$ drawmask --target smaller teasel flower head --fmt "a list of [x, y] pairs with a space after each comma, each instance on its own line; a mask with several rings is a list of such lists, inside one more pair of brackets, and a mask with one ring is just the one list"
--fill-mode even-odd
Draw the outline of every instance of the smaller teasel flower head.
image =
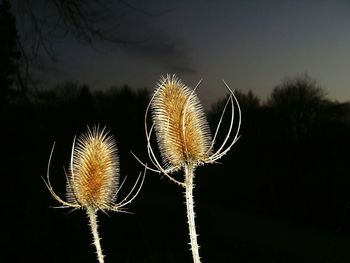
[[70, 173], [69, 182], [67, 185], [67, 200], [72, 203], [77, 203], [84, 207], [92, 207], [103, 210], [109, 208], [115, 200], [115, 192], [118, 186], [119, 178], [119, 163], [116, 145], [114, 139], [102, 130], [101, 132], [95, 127], [91, 130], [89, 129], [87, 133], [81, 135], [73, 146], [70, 168]]
[[[169, 179], [182, 186], [186, 186], [185, 182], [181, 182], [173, 178], [170, 174], [189, 165], [193, 167], [207, 163], [214, 163], [227, 153], [238, 139], [238, 136], [241, 124], [241, 112], [239, 104], [233, 92], [223, 80], [223, 82], [230, 93], [217, 126], [213, 137], [212, 137], [206, 117], [195, 91], [201, 82], [200, 81], [194, 89], [188, 87], [174, 75], [167, 75], [160, 79], [145, 113], [145, 127], [148, 155], [155, 168], [147, 167], [149, 170], [166, 175]], [[222, 123], [224, 115], [229, 105], [231, 106], [231, 115], [229, 127], [223, 140], [217, 150], [214, 151], [214, 145]], [[151, 144], [152, 134], [155, 130], [157, 141], [162, 159], [162, 164], [158, 159]], [[152, 126], [148, 129], [148, 113], [151, 109], [152, 121]], [[234, 133], [234, 126], [236, 110], [238, 114], [237, 128]], [[134, 155], [137, 160], [142, 164], [146, 166], [141, 160]]]
[[[62, 200], [53, 190], [49, 177], [49, 165], [48, 168], [47, 179], [45, 182], [52, 195], [63, 207], [82, 208], [95, 211], [100, 210], [104, 211], [108, 210], [112, 210], [116, 211], [132, 201], [141, 189], [144, 178], [144, 174], [140, 182], [141, 173], [136, 181], [134, 186], [128, 196], [121, 203], [115, 204], [119, 183], [119, 160], [118, 153], [115, 141], [112, 136], [106, 132], [104, 127], [101, 131], [97, 125], [91, 129], [88, 128], [87, 132], [79, 136], [77, 140], [73, 140], [69, 172], [67, 176], [66, 197], [67, 201]], [[52, 153], [51, 153], [49, 163], [50, 164]], [[133, 197], [131, 192], [135, 192]], [[138, 188], [135, 187], [139, 184]]]

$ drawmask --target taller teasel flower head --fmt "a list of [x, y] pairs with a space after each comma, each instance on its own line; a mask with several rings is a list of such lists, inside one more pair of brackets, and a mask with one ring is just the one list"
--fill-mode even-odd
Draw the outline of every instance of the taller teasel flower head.
[[[193, 89], [190, 88], [174, 75], [167, 75], [160, 79], [146, 111], [145, 118], [145, 128], [146, 132], [148, 153], [151, 161], [155, 168], [147, 168], [149, 169], [164, 174], [174, 181], [184, 186], [184, 183], [177, 181], [168, 174], [174, 171], [183, 168], [187, 165], [196, 166], [208, 163], [213, 163], [219, 159], [229, 151], [238, 138], [241, 122], [241, 111], [237, 100], [233, 92], [224, 81], [224, 83], [230, 94], [227, 101], [213, 137], [212, 137], [204, 111], [195, 92], [196, 88], [200, 83]], [[214, 145], [225, 113], [229, 105], [231, 105], [231, 116], [229, 128], [223, 141], [216, 151], [214, 151]], [[160, 150], [163, 165], [158, 160], [151, 144], [151, 137], [155, 130], [158, 145]], [[153, 125], [148, 129], [147, 122], [149, 110], [151, 111]], [[236, 110], [238, 114], [237, 128], [234, 133], [233, 129], [235, 118]]]
[[196, 94], [174, 76], [162, 78], [158, 84], [158, 88], [151, 104], [152, 115], [159, 147], [164, 161], [167, 167], [176, 167], [181, 166], [186, 162], [197, 164], [203, 163], [207, 160], [211, 153], [210, 145], [212, 140], [208, 124], [202, 107]]
[[[191, 89], [185, 85], [174, 75], [167, 75], [166, 77], [162, 77], [157, 86], [145, 113], [145, 129], [147, 140], [147, 148], [149, 157], [154, 167], [147, 169], [163, 174], [176, 183], [185, 188], [186, 207], [191, 249], [194, 263], [200, 263], [199, 248], [195, 223], [195, 219], [193, 195], [195, 168], [199, 165], [215, 162], [228, 152], [233, 145], [238, 139], [238, 135], [241, 124], [241, 112], [239, 104], [233, 92], [224, 81], [224, 83], [230, 94], [219, 121], [213, 137], [211, 135], [208, 123], [201, 105], [195, 91], [197, 87]], [[231, 105], [231, 115], [229, 127], [221, 144], [215, 152], [213, 148], [225, 113], [228, 105]], [[158, 160], [151, 144], [153, 131], [155, 131], [158, 145], [162, 159], [163, 165]], [[180, 181], [174, 178], [170, 173], [181, 169], [184, 171], [184, 180]], [[151, 110], [152, 118], [152, 127], [148, 128], [147, 123], [149, 110]], [[238, 111], [237, 132], [233, 132], [236, 109]]]

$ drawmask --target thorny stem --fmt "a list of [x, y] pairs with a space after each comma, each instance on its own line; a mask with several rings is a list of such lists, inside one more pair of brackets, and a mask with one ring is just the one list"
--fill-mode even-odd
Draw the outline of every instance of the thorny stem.
[[195, 221], [194, 204], [193, 196], [194, 180], [194, 169], [193, 164], [190, 163], [185, 165], [185, 178], [186, 191], [185, 189], [186, 204], [188, 223], [191, 249], [194, 263], [200, 263], [199, 248], [198, 242], [197, 241], [197, 237]]
[[104, 257], [100, 243], [100, 239], [98, 231], [98, 228], [97, 215], [95, 210], [91, 208], [90, 208], [86, 210], [89, 218], [90, 228], [91, 226], [91, 231], [93, 235], [94, 244], [96, 249], [96, 253], [98, 258], [99, 263], [104, 263]]

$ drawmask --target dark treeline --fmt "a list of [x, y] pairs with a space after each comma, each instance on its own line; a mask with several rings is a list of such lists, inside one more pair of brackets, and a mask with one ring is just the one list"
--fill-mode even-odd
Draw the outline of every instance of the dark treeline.
[[[330, 101], [318, 85], [307, 76], [299, 76], [284, 81], [274, 89], [268, 100], [263, 103], [251, 92], [246, 93], [236, 92], [242, 111], [241, 137], [231, 151], [219, 163], [198, 168], [195, 193], [199, 238], [202, 256], [205, 262], [344, 262], [350, 258], [347, 252], [350, 245], [350, 220], [347, 216], [350, 197], [350, 181], [348, 163], [350, 152], [350, 104]], [[29, 96], [12, 99], [2, 108], [3, 148], [2, 166], [3, 186], [1, 202], [3, 219], [5, 219], [1, 250], [2, 257], [13, 262], [25, 262], [29, 260], [48, 262], [96, 262], [87, 221], [83, 212], [49, 208], [57, 205], [46, 188], [41, 177], [46, 175], [48, 161], [52, 145], [56, 143], [50, 167], [52, 183], [59, 194], [64, 198], [65, 186], [64, 169], [68, 169], [70, 154], [73, 138], [94, 125], [105, 126], [115, 138], [119, 149], [122, 180], [128, 174], [127, 181], [119, 195], [121, 199], [143, 168], [129, 152], [133, 151], [142, 160], [147, 161], [144, 128], [144, 115], [151, 93], [146, 89], [136, 91], [127, 86], [94, 92], [87, 86], [68, 82], [52, 90], [37, 91]], [[182, 190], [157, 174], [148, 171], [144, 186], [139, 196], [127, 210], [135, 214], [100, 214], [102, 243], [108, 262], [190, 262], [184, 203]], [[208, 113], [208, 119], [213, 133], [227, 99], [215, 103]], [[224, 115], [222, 130], [218, 137], [218, 146], [228, 128], [230, 111]]]
[[[350, 150], [350, 103], [342, 103], [330, 101], [314, 81], [307, 76], [298, 76], [291, 79], [287, 79], [275, 88], [266, 103], [262, 104], [252, 92], [244, 94], [238, 91], [237, 96], [241, 106], [243, 118], [241, 133], [241, 137], [234, 150], [230, 152], [222, 168], [225, 174], [231, 174], [235, 183], [231, 185], [225, 184], [226, 187], [231, 187], [232, 198], [244, 199], [259, 210], [273, 215], [291, 218], [305, 222], [323, 224], [332, 228], [343, 211], [349, 191], [348, 161]], [[215, 105], [209, 114], [212, 125], [219, 119], [225, 100]]]

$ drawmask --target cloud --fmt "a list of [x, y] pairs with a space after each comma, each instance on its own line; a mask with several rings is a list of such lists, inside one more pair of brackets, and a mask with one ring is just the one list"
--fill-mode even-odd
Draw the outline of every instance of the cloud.
[[158, 64], [165, 68], [174, 72], [175, 73], [188, 73], [192, 74], [197, 72], [196, 71], [193, 66], [189, 53], [189, 49], [185, 43], [166, 34], [159, 31], [157, 33], [153, 32], [149, 40], [144, 41], [137, 44], [132, 44], [125, 47], [125, 51], [130, 54], [137, 57], [151, 62], [155, 64]]
[[[171, 19], [172, 11], [165, 9], [157, 9], [151, 7], [143, 10], [156, 10], [152, 12], [161, 14], [153, 16], [131, 10], [127, 10], [124, 17], [119, 17], [117, 29], [113, 32], [123, 39], [129, 40], [129, 42], [121, 46], [122, 50], [133, 56], [161, 66], [176, 73], [196, 73], [191, 56], [191, 50], [187, 41], [183, 39], [181, 39], [172, 32], [166, 20]], [[167, 10], [166, 12], [162, 12], [162, 10]]]
[[[148, 1], [136, 1], [134, 6], [127, 1], [105, 1], [109, 5], [103, 6], [92, 4], [86, 6], [86, 10], [81, 6], [77, 6], [77, 10], [83, 10], [82, 18], [78, 17], [73, 20], [72, 25], [64, 23], [64, 18], [59, 19], [61, 14], [55, 5], [42, 6], [33, 4], [31, 7], [39, 19], [48, 22], [40, 24], [42, 32], [49, 45], [49, 49], [56, 55], [56, 43], [66, 43], [64, 53], [65, 54], [72, 50], [76, 42], [85, 45], [95, 51], [103, 53], [113, 52], [116, 48], [135, 58], [151, 63], [155, 66], [163, 67], [165, 70], [180, 74], [186, 73], [191, 74], [196, 73], [191, 56], [191, 50], [187, 41], [180, 38], [171, 31], [169, 23], [167, 23], [173, 16], [172, 10], [178, 5], [177, 0], [172, 5], [166, 4], [159, 0], [152, 0]], [[55, 14], [52, 18], [47, 18], [46, 13]], [[40, 50], [46, 58], [44, 50], [39, 44]], [[62, 15], [68, 15], [71, 13], [67, 12]], [[30, 42], [27, 47], [32, 48]], [[63, 56], [57, 55], [58, 59]], [[33, 25], [29, 23], [29, 28]], [[90, 33], [94, 31], [96, 35]], [[91, 34], [91, 41], [89, 38]]]

